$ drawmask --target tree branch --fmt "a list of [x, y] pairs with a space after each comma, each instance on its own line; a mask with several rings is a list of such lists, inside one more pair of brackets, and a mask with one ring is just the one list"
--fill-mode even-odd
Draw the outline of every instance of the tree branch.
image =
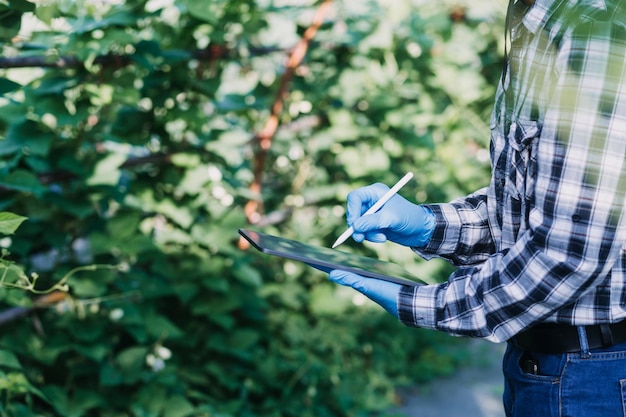
[[60, 302], [64, 301], [67, 295], [66, 292], [56, 291], [49, 294], [47, 294], [36, 299], [30, 307], [13, 307], [0, 312], [0, 326], [10, 323], [29, 314], [34, 310], [51, 307]]
[[258, 198], [248, 201], [244, 208], [245, 215], [249, 223], [256, 224], [261, 220], [262, 203], [261, 192], [263, 174], [268, 153], [279, 126], [279, 118], [282, 113], [285, 101], [288, 95], [288, 86], [297, 68], [301, 63], [305, 56], [310, 43], [321, 26], [333, 0], [324, 0], [317, 10], [312, 23], [307, 29], [298, 43], [292, 50], [287, 60], [285, 72], [281, 78], [278, 90], [272, 106], [270, 115], [263, 129], [254, 136], [253, 141], [257, 149], [254, 165], [254, 179], [249, 189]]

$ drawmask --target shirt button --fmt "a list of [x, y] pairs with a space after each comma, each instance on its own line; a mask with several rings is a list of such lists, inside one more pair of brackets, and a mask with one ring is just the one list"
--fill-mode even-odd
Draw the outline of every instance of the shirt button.
[[579, 222], [581, 219], [580, 215], [577, 214], [573, 214], [571, 218], [573, 222]]

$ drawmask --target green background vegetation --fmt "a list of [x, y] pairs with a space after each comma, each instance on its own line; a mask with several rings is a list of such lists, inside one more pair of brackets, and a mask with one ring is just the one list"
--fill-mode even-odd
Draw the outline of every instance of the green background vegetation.
[[[397, 385], [418, 383], [454, 370], [463, 358], [460, 340], [425, 330], [406, 328], [351, 290], [329, 283], [325, 274], [303, 265], [269, 257], [241, 246], [236, 229], [246, 227], [327, 246], [344, 230], [344, 198], [351, 189], [374, 182], [392, 184], [410, 170], [417, 176], [400, 194], [416, 202], [448, 201], [487, 184], [489, 112], [501, 65], [502, 37], [500, 5], [487, 2], [392, 0], [333, 1], [290, 80], [287, 57], [306, 34], [322, 4], [304, 0], [76, 0], [0, 0], [0, 210], [28, 218], [13, 235], [6, 231], [1, 240], [4, 285], [0, 290], [0, 416], [277, 416], [362, 416], [386, 410], [395, 403]], [[396, 261], [431, 282], [445, 279], [451, 268], [443, 262], [422, 262], [405, 247], [347, 243], [341, 249]], [[277, 131], [262, 139], [274, 104], [282, 104]], [[45, 295], [11, 287], [31, 284]], [[278, 87], [287, 80], [285, 95]]]

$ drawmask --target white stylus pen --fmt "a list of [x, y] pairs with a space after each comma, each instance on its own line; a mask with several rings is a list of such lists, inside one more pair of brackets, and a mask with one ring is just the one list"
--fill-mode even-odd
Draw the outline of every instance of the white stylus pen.
[[[413, 177], [413, 173], [409, 172], [404, 176], [364, 213], [363, 216], [372, 214], [376, 212], [393, 196]], [[338, 246], [347, 240], [354, 232], [354, 229], [351, 225], [346, 231], [341, 234], [332, 246], [333, 249]]]

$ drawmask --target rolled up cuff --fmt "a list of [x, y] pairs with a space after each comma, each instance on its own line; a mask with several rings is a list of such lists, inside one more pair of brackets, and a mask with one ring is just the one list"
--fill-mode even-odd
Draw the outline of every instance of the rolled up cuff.
[[415, 252], [426, 259], [430, 259], [438, 255], [455, 253], [458, 245], [461, 231], [460, 227], [461, 223], [459, 215], [454, 207], [448, 204], [433, 204], [423, 206], [430, 210], [435, 217], [435, 226], [428, 242], [424, 247], [411, 247]]
[[421, 286], [403, 286], [398, 295], [398, 316], [401, 322], [407, 326], [436, 329], [435, 305], [437, 285], [423, 285]]

